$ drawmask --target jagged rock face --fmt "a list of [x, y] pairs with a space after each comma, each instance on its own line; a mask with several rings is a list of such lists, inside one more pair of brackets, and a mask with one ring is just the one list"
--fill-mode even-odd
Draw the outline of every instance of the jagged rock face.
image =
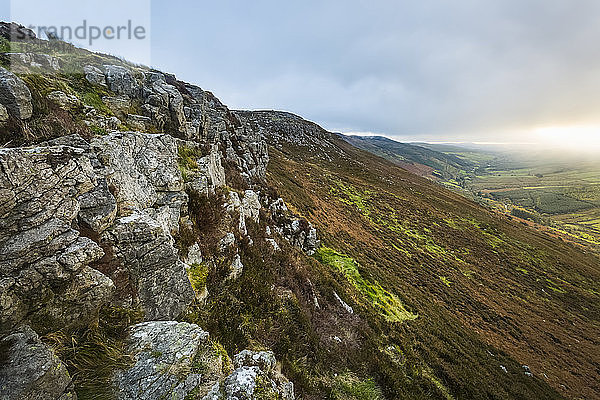
[[228, 376], [223, 371], [224, 361], [222, 355], [209, 340], [209, 335], [195, 324], [166, 321], [162, 322], [147, 322], [133, 326], [130, 330], [128, 351], [134, 356], [135, 364], [126, 371], [116, 371], [114, 381], [118, 399], [139, 399], [143, 400], [168, 399], [238, 400], [259, 398], [277, 398], [289, 400], [294, 399], [293, 385], [282, 375], [276, 371], [276, 360], [273, 352], [244, 350], [234, 357], [235, 370]]
[[[141, 305], [145, 313], [145, 320], [168, 320], [179, 316], [194, 299], [194, 293], [186, 273], [185, 266], [178, 258], [177, 252], [173, 245], [173, 240], [154, 219], [142, 212], [136, 212], [129, 216], [119, 218], [101, 237], [102, 242], [112, 247], [112, 251], [118, 263], [118, 267], [111, 275], [118, 285], [122, 288], [128, 286], [128, 291], [121, 290], [117, 299], [118, 304], [130, 307]], [[126, 285], [121, 281], [125, 280]]]
[[[39, 343], [38, 337], [26, 324], [41, 334], [93, 325], [103, 305], [142, 309], [146, 323], [131, 328], [129, 350], [135, 357], [135, 366], [114, 376], [117, 398], [170, 398], [241, 399], [267, 393], [279, 398], [293, 398], [293, 386], [276, 371], [273, 353], [245, 351], [236, 356], [234, 373], [226, 377], [221, 356], [212, 346], [207, 334], [196, 325], [172, 322], [181, 317], [195, 299], [202, 300], [209, 292], [195, 293], [188, 277], [188, 266], [182, 261], [174, 243], [181, 224], [189, 223], [187, 191], [212, 196], [231, 190], [227, 211], [231, 212], [221, 252], [231, 252], [231, 280], [245, 273], [234, 231], [248, 237], [246, 223], [257, 224], [270, 201], [261, 194], [266, 192], [265, 178], [268, 154], [264, 135], [241, 120], [209, 92], [156, 71], [115, 65], [87, 66], [82, 70], [87, 81], [102, 88], [103, 102], [114, 114], [84, 104], [68, 90], [52, 91], [44, 96], [67, 113], [78, 113], [79, 121], [108, 132], [93, 136], [89, 142], [76, 135], [64, 136], [31, 148], [0, 149], [0, 259], [0, 333], [24, 343]], [[32, 117], [31, 92], [17, 76], [3, 69], [0, 73], [0, 120]], [[57, 391], [30, 398], [63, 399], [65, 369], [55, 365], [52, 374], [35, 363], [36, 373], [20, 380], [22, 387], [44, 389], [53, 385]], [[297, 219], [289, 212], [277, 216], [275, 231], [305, 251], [310, 251], [310, 230], [294, 228]], [[28, 67], [56, 69], [61, 66], [51, 57], [39, 57], [25, 53], [14, 55]], [[194, 166], [184, 178], [180, 156], [181, 146], [193, 148]], [[186, 261], [195, 264], [215, 261], [204, 259], [198, 243], [187, 251]], [[45, 365], [56, 360], [46, 347], [30, 347]], [[29, 356], [11, 359], [12, 371], [26, 370]], [[126, 127], [167, 134], [115, 131]], [[235, 189], [216, 190], [226, 186], [233, 175], [236, 179]]]
[[[168, 135], [146, 134], [129, 132], [112, 134], [94, 139], [91, 144], [92, 151], [96, 154], [105, 174], [103, 182], [81, 200], [86, 207], [82, 215], [100, 236], [102, 244], [109, 247], [117, 266], [108, 272], [117, 284], [117, 295], [115, 300], [118, 304], [130, 307], [141, 306], [145, 313], [146, 320], [168, 320], [178, 317], [193, 300], [194, 294], [188, 279], [184, 264], [179, 259], [171, 234], [178, 232], [181, 209], [187, 202], [187, 196], [183, 191], [183, 179], [177, 165], [177, 146], [174, 138]], [[117, 207], [116, 214], [119, 218], [111, 222], [115, 203]], [[114, 196], [108, 191], [108, 187], [114, 188]]]
[[[196, 166], [188, 171], [186, 171], [186, 189], [202, 194], [209, 195], [215, 193], [215, 189], [226, 186], [226, 177], [224, 168], [222, 164], [222, 155], [217, 145], [211, 145], [210, 153], [194, 160]], [[188, 141], [180, 141], [180, 146], [191, 149], [197, 149], [198, 145], [194, 142]]]
[[212, 389], [222, 377], [222, 360], [208, 339], [209, 335], [196, 325], [171, 321], [149, 322], [133, 326], [130, 331], [128, 351], [135, 356], [135, 364], [127, 371], [119, 371], [115, 374], [116, 398], [126, 400], [143, 400], [166, 399], [183, 400], [191, 397], [200, 399]]
[[107, 170], [106, 178], [108, 185], [115, 188], [115, 195], [120, 215], [124, 215], [134, 210], [144, 210], [162, 224], [164, 231], [168, 233], [174, 233], [178, 232], [181, 206], [188, 200], [183, 191], [184, 185], [181, 173], [177, 165], [177, 146], [174, 138], [168, 135], [159, 135], [136, 133], [115, 133], [93, 139], [91, 146], [93, 150], [97, 155], [100, 161]]
[[4, 353], [6, 358], [2, 357], [0, 361], [0, 397], [4, 400], [40, 400], [55, 399], [59, 400], [76, 399], [76, 395], [71, 390], [71, 379], [64, 365], [45, 344], [41, 342], [37, 334], [27, 326], [22, 326], [0, 341], [0, 347]]
[[9, 113], [20, 119], [27, 119], [31, 117], [33, 110], [31, 93], [29, 89], [22, 80], [12, 73], [1, 67], [0, 68], [0, 104], [6, 107]]
[[[103, 256], [103, 250], [90, 239], [80, 236], [78, 231], [71, 227], [79, 210], [78, 196], [92, 189], [95, 183], [93, 169], [83, 150], [64, 146], [50, 146], [27, 149], [0, 149], [0, 197], [4, 200], [0, 205], [0, 284], [3, 290], [0, 295], [1, 313], [1, 331], [6, 331], [24, 319], [33, 307], [43, 312], [44, 308], [58, 306], [52, 299], [63, 294], [67, 283], [87, 265]], [[62, 325], [68, 322], [59, 318], [55, 321], [44, 321], [45, 326]], [[48, 309], [48, 313], [54, 315], [67, 315], [66, 310]], [[103, 293], [110, 291], [111, 282], [103, 279]], [[81, 304], [82, 311], [94, 307], [89, 304]], [[86, 317], [80, 323], [88, 322]]]
[[[129, 125], [144, 130], [153, 128], [159, 131], [173, 131], [177, 136], [203, 144], [214, 145], [218, 144], [226, 160], [234, 165], [250, 185], [264, 181], [268, 159], [267, 145], [260, 133], [244, 126], [234, 113], [230, 112], [216, 97], [196, 86], [176, 81], [174, 77], [154, 71], [135, 69], [114, 65], [106, 65], [101, 68], [89, 65], [84, 68], [85, 77], [90, 83], [107, 87], [118, 96], [107, 101], [108, 106]], [[116, 129], [119, 123], [113, 117], [104, 119], [92, 112], [87, 118], [89, 124], [108, 129]], [[213, 178], [213, 185], [219, 186], [224, 177], [217, 170], [212, 168], [216, 163], [214, 152], [211, 152], [208, 159], [202, 161]], [[141, 115], [126, 113], [131, 103], [131, 98], [141, 102]]]

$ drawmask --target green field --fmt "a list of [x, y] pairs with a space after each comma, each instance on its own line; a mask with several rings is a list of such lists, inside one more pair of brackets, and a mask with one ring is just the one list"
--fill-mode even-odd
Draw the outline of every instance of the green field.
[[[589, 161], [563, 158], [558, 160], [533, 156], [527, 158], [516, 154], [486, 152], [482, 151], [453, 151], [448, 153], [480, 164], [474, 175], [465, 173], [466, 178], [460, 186], [486, 204], [500, 211], [523, 217], [550, 228], [552, 232], [587, 246], [596, 251], [600, 251], [600, 164]], [[515, 209], [525, 209], [527, 213], [514, 212]], [[452, 186], [458, 182], [449, 181], [446, 185]]]

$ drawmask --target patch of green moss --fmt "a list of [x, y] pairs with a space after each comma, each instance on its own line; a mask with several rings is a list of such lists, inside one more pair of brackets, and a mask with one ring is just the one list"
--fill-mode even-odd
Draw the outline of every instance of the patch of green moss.
[[355, 206], [361, 214], [368, 218], [370, 216], [371, 212], [368, 202], [370, 195], [369, 191], [361, 192], [353, 186], [349, 184], [345, 184], [340, 181], [336, 181], [334, 186], [331, 187], [329, 193], [335, 197], [340, 201], [346, 204]]
[[358, 269], [358, 263], [353, 259], [347, 256], [341, 254], [332, 249], [325, 247], [320, 247], [315, 254], [315, 258], [324, 264], [332, 266], [344, 275], [353, 286], [359, 291], [372, 307], [374, 307], [386, 320], [392, 322], [399, 322], [416, 319], [419, 316], [406, 310], [399, 298], [394, 294], [386, 290], [376, 281], [368, 280], [362, 277]]
[[206, 281], [208, 274], [208, 266], [204, 264], [192, 264], [188, 271], [188, 276], [191, 284], [195, 292], [199, 293], [205, 289], [206, 285]]
[[361, 380], [354, 373], [346, 373], [337, 376], [334, 381], [331, 396], [332, 399], [339, 400], [374, 400], [385, 399], [385, 398], [381, 390], [372, 379]]
[[271, 385], [268, 379], [262, 376], [258, 376], [256, 380], [256, 385], [253, 394], [253, 398], [257, 400], [279, 400], [283, 398]]
[[198, 169], [198, 165], [197, 160], [202, 157], [202, 150], [199, 148], [182, 145], [178, 147], [178, 165], [183, 177], [184, 181], [186, 182], [190, 181], [188, 177], [191, 170], [192, 171]]

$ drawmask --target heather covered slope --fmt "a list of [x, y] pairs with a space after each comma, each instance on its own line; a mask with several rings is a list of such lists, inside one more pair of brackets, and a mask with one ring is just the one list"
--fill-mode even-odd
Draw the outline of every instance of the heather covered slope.
[[[542, 381], [569, 398], [593, 398], [600, 395], [597, 334], [599, 326], [600, 306], [598, 294], [599, 260], [557, 240], [502, 219], [462, 197], [403, 170], [382, 159], [357, 149], [333, 136], [307, 143], [298, 140], [282, 141], [291, 125], [298, 131], [310, 131], [312, 124], [292, 119], [286, 122], [259, 113], [246, 118], [268, 129], [267, 136], [279, 136], [279, 149], [272, 148], [268, 172], [269, 183], [301, 214], [314, 223], [321, 235], [323, 245], [354, 260], [361, 276], [371, 282], [378, 282], [384, 289], [398, 297], [406, 310], [419, 317], [390, 323], [363, 294], [358, 284], [346, 300], [380, 332], [382, 338], [404, 346], [403, 351], [413, 357], [407, 364], [431, 369], [448, 391], [459, 398], [487, 397], [546, 398], [552, 396]], [[338, 278], [354, 283], [353, 278], [343, 272]], [[322, 140], [323, 153], [313, 149]], [[398, 379], [400, 374], [386, 379]]]

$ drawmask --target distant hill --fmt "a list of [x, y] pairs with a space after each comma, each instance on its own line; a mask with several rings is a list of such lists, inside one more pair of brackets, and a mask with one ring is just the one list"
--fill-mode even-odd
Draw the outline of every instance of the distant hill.
[[413, 173], [434, 179], [454, 179], [472, 171], [478, 165], [472, 161], [463, 159], [453, 154], [448, 154], [420, 145], [399, 142], [380, 136], [359, 136], [339, 135], [346, 141], [354, 146], [380, 156], [389, 160]]

